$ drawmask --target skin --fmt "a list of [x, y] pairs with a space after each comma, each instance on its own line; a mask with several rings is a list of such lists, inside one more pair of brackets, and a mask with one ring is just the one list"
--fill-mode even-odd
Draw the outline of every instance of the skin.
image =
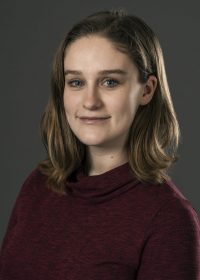
[[[73, 132], [80, 141], [86, 145], [87, 149], [87, 171], [88, 175], [99, 175], [125, 163], [128, 162], [127, 149], [126, 143], [130, 127], [134, 119], [137, 109], [141, 105], [145, 105], [152, 99], [157, 83], [156, 77], [152, 75], [145, 84], [138, 83], [138, 69], [133, 63], [127, 55], [116, 50], [113, 44], [108, 39], [95, 35], [87, 37], [83, 37], [77, 40], [67, 47], [64, 58], [64, 71], [69, 70], [74, 70], [81, 71], [81, 74], [73, 74], [69, 73], [65, 75], [65, 84], [63, 98], [67, 120]], [[94, 124], [88, 124], [84, 123], [80, 120], [80, 116], [107, 116], [111, 117], [102, 122]], [[126, 75], [113, 73], [107, 74], [99, 74], [100, 70], [120, 69], [126, 71]]]

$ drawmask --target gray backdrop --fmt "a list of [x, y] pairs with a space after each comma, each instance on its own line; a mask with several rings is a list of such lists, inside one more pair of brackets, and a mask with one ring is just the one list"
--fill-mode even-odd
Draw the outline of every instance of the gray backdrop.
[[95, 1], [49, 1], [29, 1], [25, 0], [11, 1], [1, 1], [0, 6], [0, 49], [0, 85], [1, 89], [0, 100], [1, 108], [0, 112], [1, 130], [1, 174], [0, 203], [0, 242], [4, 236], [9, 218], [17, 195], [25, 179], [35, 167], [38, 161], [44, 158], [45, 152], [39, 134], [39, 122], [50, 92], [50, 71], [53, 55], [60, 41], [69, 28], [80, 19], [91, 13], [103, 9], [117, 7], [124, 7], [132, 13], [141, 17], [151, 26], [158, 36], [163, 50], [169, 84], [175, 108], [182, 132], [182, 141], [179, 148], [180, 159], [171, 173], [173, 180], [182, 192], [191, 202], [196, 211], [200, 214], [200, 188], [198, 180], [199, 170], [199, 127], [197, 119], [199, 119], [200, 95], [198, 86], [199, 76], [199, 57], [200, 45], [199, 30], [200, 22], [198, 1], [148, 1], [111, 1], [107, 0]]

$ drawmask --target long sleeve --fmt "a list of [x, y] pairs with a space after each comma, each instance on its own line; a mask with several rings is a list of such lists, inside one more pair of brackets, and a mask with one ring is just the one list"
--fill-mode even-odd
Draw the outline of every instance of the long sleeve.
[[15, 227], [16, 227], [18, 222], [20, 209], [24, 199], [27, 195], [34, 194], [31, 191], [29, 184], [33, 176], [34, 172], [31, 172], [31, 173], [24, 181], [16, 198], [13, 208], [12, 208], [8, 223], [7, 227], [6, 232], [2, 241], [1, 247], [0, 250], [0, 272], [1, 270], [1, 264], [3, 256], [4, 250], [6, 249], [8, 242], [10, 242], [15, 232]]
[[16, 200], [13, 208], [12, 209], [11, 214], [9, 218], [9, 220], [6, 231], [5, 235], [2, 242], [0, 253], [0, 268], [1, 266], [1, 257], [3, 253], [4, 248], [6, 245], [8, 240], [10, 240], [10, 238], [12, 235], [13, 230], [14, 232], [14, 228], [17, 222], [17, 200]]
[[145, 237], [143, 249], [137, 276], [137, 280], [144, 280], [148, 279], [155, 280], [200, 280], [200, 225], [198, 216], [195, 210], [187, 200], [179, 200], [174, 198], [162, 206], [153, 219]]

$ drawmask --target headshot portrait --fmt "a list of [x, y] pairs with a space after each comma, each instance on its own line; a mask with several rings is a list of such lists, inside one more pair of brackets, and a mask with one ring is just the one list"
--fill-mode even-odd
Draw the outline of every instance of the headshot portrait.
[[[182, 153], [179, 148], [184, 139], [175, 102], [174, 91], [171, 90], [167, 68], [168, 63], [159, 36], [145, 16], [138, 12], [121, 5], [113, 5], [82, 13], [74, 14], [71, 25], [62, 26], [62, 38], [54, 42], [56, 46], [50, 63], [49, 84], [49, 94], [42, 97], [45, 104], [37, 124], [44, 155], [40, 158], [34, 146], [29, 147], [37, 159], [21, 181], [12, 205], [3, 235], [0, 253], [0, 280], [42, 280], [46, 279], [59, 280], [185, 280], [200, 280], [200, 220], [196, 205], [175, 179], [175, 168], [179, 163]], [[30, 110], [36, 110], [30, 104], [26, 104]], [[192, 183], [188, 188], [199, 188]], [[177, 94], [176, 100], [181, 100], [181, 96]], [[56, 28], [51, 32], [56, 34]], [[66, 15], [71, 13], [69, 8]]]

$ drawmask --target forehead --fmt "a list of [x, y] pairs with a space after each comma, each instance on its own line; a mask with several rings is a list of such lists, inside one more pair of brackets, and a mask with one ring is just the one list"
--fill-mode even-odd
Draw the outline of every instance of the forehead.
[[64, 67], [69, 68], [80, 69], [80, 68], [89, 70], [90, 69], [94, 71], [96, 69], [101, 70], [109, 68], [122, 68], [127, 71], [137, 71], [136, 67], [128, 55], [117, 50], [114, 44], [106, 38], [92, 35], [92, 36], [83, 37], [78, 39], [72, 43], [66, 48], [64, 58]]

